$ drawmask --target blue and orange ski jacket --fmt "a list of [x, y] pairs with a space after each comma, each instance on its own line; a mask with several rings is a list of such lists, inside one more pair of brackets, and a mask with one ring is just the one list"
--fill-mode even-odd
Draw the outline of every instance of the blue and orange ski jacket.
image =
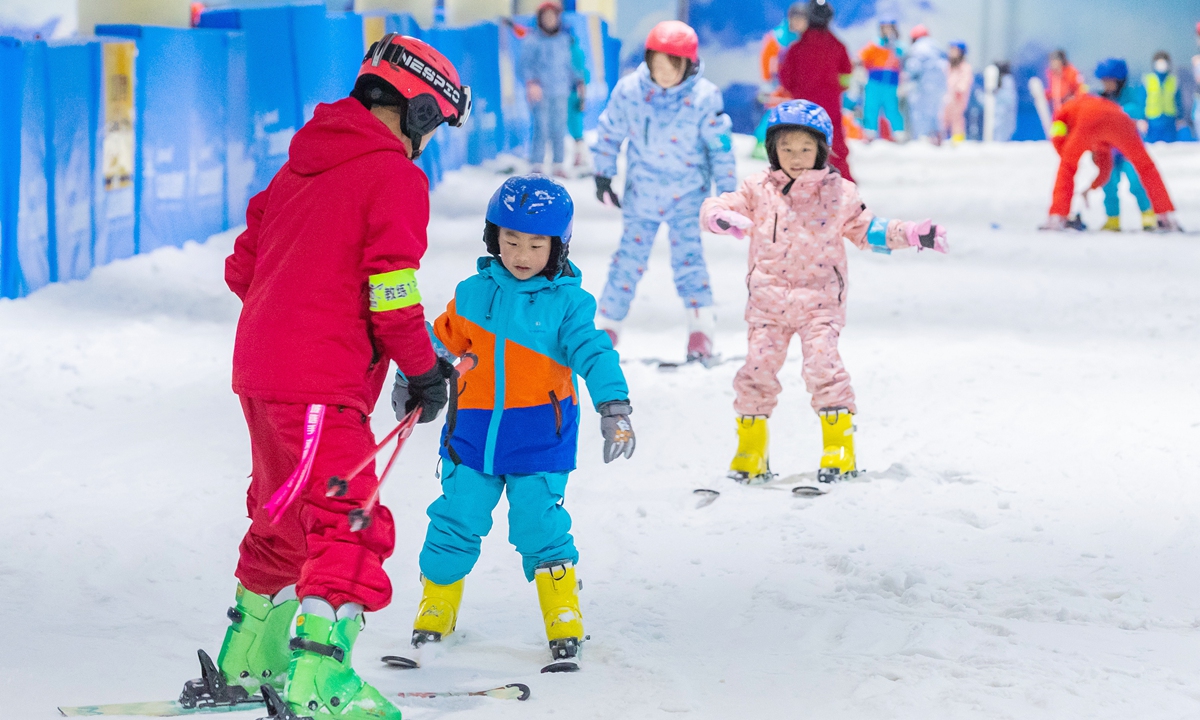
[[455, 356], [468, 358], [475, 364], [460, 377], [457, 417], [443, 429], [441, 456], [489, 475], [563, 472], [575, 469], [579, 412], [575, 373], [583, 376], [595, 408], [614, 400], [628, 400], [628, 387], [608, 335], [594, 326], [596, 300], [581, 287], [581, 272], [574, 266], [552, 281], [540, 275], [521, 282], [491, 256], [478, 260], [478, 273], [460, 283], [446, 311], [432, 324], [435, 337]]

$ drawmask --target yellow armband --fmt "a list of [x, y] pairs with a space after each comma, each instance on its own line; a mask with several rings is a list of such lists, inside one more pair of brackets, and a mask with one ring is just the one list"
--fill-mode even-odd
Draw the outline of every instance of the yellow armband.
[[369, 298], [370, 310], [374, 312], [381, 312], [405, 308], [420, 303], [421, 299], [415, 276], [415, 269], [408, 268], [370, 276], [368, 280], [370, 293]]

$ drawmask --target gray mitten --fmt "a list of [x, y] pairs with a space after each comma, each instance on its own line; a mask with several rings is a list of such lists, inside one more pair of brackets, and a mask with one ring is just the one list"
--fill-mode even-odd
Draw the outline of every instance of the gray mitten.
[[603, 453], [605, 463], [609, 463], [613, 460], [622, 455], [629, 459], [632, 455], [636, 445], [636, 438], [629, 417], [632, 411], [631, 404], [626, 400], [605, 402], [598, 408], [601, 415], [601, 429], [605, 441]]

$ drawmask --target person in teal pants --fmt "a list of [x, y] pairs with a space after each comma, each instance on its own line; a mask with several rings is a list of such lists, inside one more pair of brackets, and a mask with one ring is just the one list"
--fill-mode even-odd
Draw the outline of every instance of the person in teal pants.
[[898, 24], [894, 19], [884, 18], [879, 25], [879, 41], [866, 46], [860, 53], [860, 59], [868, 73], [868, 80], [864, 89], [863, 112], [863, 134], [868, 140], [877, 137], [879, 132], [879, 117], [881, 112], [887, 119], [895, 140], [900, 141], [906, 139], [904, 117], [899, 108], [898, 89], [901, 70], [901, 51], [898, 44]]
[[[1102, 230], [1120, 232], [1120, 214], [1119, 183], [1123, 174], [1127, 179], [1129, 190], [1134, 197], [1142, 214], [1143, 230], [1157, 230], [1157, 218], [1147, 194], [1134, 168], [1119, 152], [1113, 150], [1113, 168], [1108, 181], [1103, 187], [1105, 209], [1107, 218]], [[1103, 85], [1102, 96], [1122, 106], [1126, 113], [1136, 118], [1140, 100], [1132, 89], [1126, 86], [1128, 75], [1127, 63], [1121, 58], [1108, 58], [1098, 63], [1095, 74]]]

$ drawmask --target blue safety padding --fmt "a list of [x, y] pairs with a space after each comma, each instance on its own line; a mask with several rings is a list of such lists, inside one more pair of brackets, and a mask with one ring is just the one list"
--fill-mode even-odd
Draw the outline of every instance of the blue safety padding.
[[47, 115], [45, 111], [47, 46], [43, 41], [23, 42], [10, 38], [0, 38], [0, 181], [2, 185], [2, 210], [0, 214], [0, 247], [3, 295], [10, 298], [24, 296], [52, 281], [50, 262], [51, 240], [49, 229], [50, 213], [48, 170]]
[[500, 70], [496, 61], [499, 53], [499, 26], [494, 23], [484, 23], [462, 28], [435, 28], [427, 32], [424, 39], [445, 55], [458, 71], [461, 81], [472, 88], [472, 113], [465, 128], [446, 127], [438, 131], [444, 170], [456, 169], [464, 164], [477, 165], [496, 156], [503, 148], [504, 140], [500, 77]]
[[52, 43], [47, 50], [47, 90], [48, 157], [50, 189], [50, 245], [54, 253], [49, 259], [51, 282], [86, 278], [93, 266], [94, 221], [93, 215], [98, 104], [98, 72], [100, 44], [95, 42]]
[[[443, 171], [455, 170], [467, 163], [468, 153], [468, 133], [444, 126], [437, 130], [436, 141], [440, 155], [441, 167]], [[461, 63], [466, 54], [464, 29], [458, 28], [434, 27], [427, 31], [423, 39], [444, 55], [460, 71], [460, 77], [464, 77]]]
[[[502, 29], [499, 45], [499, 64], [503, 65], [502, 72], [512, 78], [512, 89], [510, 94], [502, 96], [504, 125], [503, 130], [503, 150], [523, 157], [528, 155], [528, 145], [531, 140], [531, 120], [530, 111], [526, 98], [524, 80], [520, 73], [520, 62], [521, 42], [511, 26], [507, 26]], [[532, 17], [519, 18], [513, 18], [513, 24], [529, 27], [532, 22]]]
[[247, 73], [247, 42], [244, 32], [227, 32], [226, 113], [225, 135], [226, 144], [226, 227], [236, 226], [245, 223], [245, 214], [255, 181], [257, 165], [253, 153], [254, 141]]
[[94, 85], [97, 99], [93, 168], [93, 220], [94, 224], [93, 259], [94, 266], [101, 266], [116, 260], [132, 256], [135, 252], [135, 184], [122, 188], [106, 189], [104, 181], [103, 149], [107, 132], [108, 120], [105, 115], [106, 107], [104, 99], [108, 90], [103, 75], [103, 47], [105, 38], [100, 38], [97, 48]]
[[362, 17], [352, 13], [326, 14], [324, 5], [292, 6], [292, 28], [294, 46], [300, 50], [296, 54], [297, 85], [304, 121], [310, 120], [317, 103], [330, 103], [348, 96], [353, 87], [364, 54]]
[[411, 14], [405, 13], [393, 13], [387, 15], [386, 26], [386, 32], [406, 35], [420, 39], [424, 39], [423, 32], [416, 20]]
[[249, 155], [255, 162], [254, 179], [250, 187], [251, 195], [263, 190], [286, 160], [291, 138], [303, 123], [302, 104], [298, 88], [297, 59], [298, 52], [292, 27], [293, 7], [254, 7], [209, 10], [200, 15], [199, 28], [236, 29], [245, 33], [246, 68], [250, 126], [248, 130]]
[[137, 211], [135, 245], [139, 254], [165, 246], [180, 246], [188, 240], [203, 241], [226, 227], [226, 100], [230, 45], [230, 33], [213, 30], [194, 30], [141, 26], [97, 26], [96, 33], [135, 38], [138, 47], [135, 87], [137, 154], [135, 177]]

